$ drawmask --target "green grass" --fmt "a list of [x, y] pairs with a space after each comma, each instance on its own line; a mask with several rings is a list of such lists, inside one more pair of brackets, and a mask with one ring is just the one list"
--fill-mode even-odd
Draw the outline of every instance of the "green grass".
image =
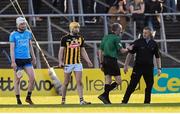
[[113, 104], [109, 105], [105, 105], [101, 103], [101, 101], [96, 97], [99, 95], [85, 95], [84, 97], [87, 101], [91, 101], [93, 103], [90, 105], [79, 105], [79, 100], [77, 95], [73, 96], [67, 96], [67, 104], [63, 105], [60, 104], [61, 98], [60, 96], [49, 96], [51, 97], [43, 96], [35, 96], [31, 99], [37, 104], [33, 105], [29, 105], [24, 102], [25, 97], [20, 98], [23, 102], [23, 105], [20, 106], [16, 105], [16, 101], [15, 97], [0, 97], [0, 112], [51, 112], [180, 112], [180, 94], [156, 94], [152, 95], [152, 103], [150, 104], [143, 104], [144, 96], [143, 94], [133, 94], [129, 102], [129, 104], [120, 104], [121, 98], [122, 100], [123, 95], [111, 95], [110, 97]]
[[29, 104], [22, 105], [18, 105], [14, 104], [8, 105], [9, 104], [0, 105], [0, 108], [30, 108], [28, 107], [35, 108], [62, 108], [81, 107], [89, 108], [93, 107], [91, 108], [98, 107], [180, 107], [180, 103], [154, 103], [148, 104], [136, 103], [122, 104], [118, 103], [110, 104], [94, 103], [96, 104], [86, 105], [81, 105], [81, 106], [78, 104], [67, 104], [63, 105], [59, 104], [43, 104], [27, 105]]

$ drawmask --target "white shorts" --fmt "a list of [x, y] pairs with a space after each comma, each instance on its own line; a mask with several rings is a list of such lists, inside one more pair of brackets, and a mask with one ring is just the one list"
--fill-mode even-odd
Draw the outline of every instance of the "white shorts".
[[83, 71], [83, 67], [81, 63], [79, 64], [71, 64], [65, 65], [64, 70], [65, 73], [71, 73], [73, 71]]

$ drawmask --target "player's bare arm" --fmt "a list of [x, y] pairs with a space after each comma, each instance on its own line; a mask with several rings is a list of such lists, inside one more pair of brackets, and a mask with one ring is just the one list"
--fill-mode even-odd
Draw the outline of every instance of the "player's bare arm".
[[160, 58], [156, 58], [156, 60], [158, 71], [158, 76], [160, 76], [161, 72], [161, 59]]
[[64, 65], [63, 59], [64, 51], [64, 47], [60, 47], [58, 56], [59, 62], [59, 67], [63, 67]]
[[30, 41], [30, 51], [32, 58], [32, 62], [35, 66], [36, 62], [36, 58], [34, 53], [33, 44], [32, 46], [32, 41]]
[[11, 62], [11, 67], [14, 69], [16, 69], [16, 66], [14, 54], [14, 50], [15, 44], [14, 43], [10, 43], [10, 50]]
[[93, 67], [93, 65], [89, 58], [87, 53], [84, 47], [82, 47], [81, 50], [81, 54], [83, 58], [84, 58], [87, 63], [89, 67]]

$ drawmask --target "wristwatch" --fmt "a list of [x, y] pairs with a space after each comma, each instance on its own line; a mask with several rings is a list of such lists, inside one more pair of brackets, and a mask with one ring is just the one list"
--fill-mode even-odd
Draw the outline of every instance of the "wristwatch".
[[158, 68], [158, 70], [161, 70], [161, 68]]

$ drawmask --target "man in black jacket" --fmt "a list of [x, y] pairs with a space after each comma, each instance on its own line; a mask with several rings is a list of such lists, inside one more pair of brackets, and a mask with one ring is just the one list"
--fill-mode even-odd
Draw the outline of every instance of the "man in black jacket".
[[153, 58], [155, 54], [158, 70], [158, 75], [160, 75], [161, 71], [161, 61], [158, 47], [157, 43], [153, 40], [153, 36], [152, 35], [151, 30], [149, 27], [145, 27], [143, 30], [143, 37], [133, 42], [133, 50], [129, 51], [128, 55], [127, 55], [124, 67], [124, 72], [126, 73], [128, 69], [128, 65], [131, 59], [132, 55], [136, 53], [136, 59], [134, 64], [133, 71], [131, 77], [130, 84], [129, 84], [123, 99], [122, 102], [123, 103], [128, 103], [128, 101], [132, 93], [134, 92], [138, 82], [139, 82], [142, 74], [146, 84], [145, 94], [145, 98], [144, 103], [149, 104], [151, 100], [151, 92], [153, 85], [154, 81], [153, 74], [153, 69], [154, 67], [153, 62]]

